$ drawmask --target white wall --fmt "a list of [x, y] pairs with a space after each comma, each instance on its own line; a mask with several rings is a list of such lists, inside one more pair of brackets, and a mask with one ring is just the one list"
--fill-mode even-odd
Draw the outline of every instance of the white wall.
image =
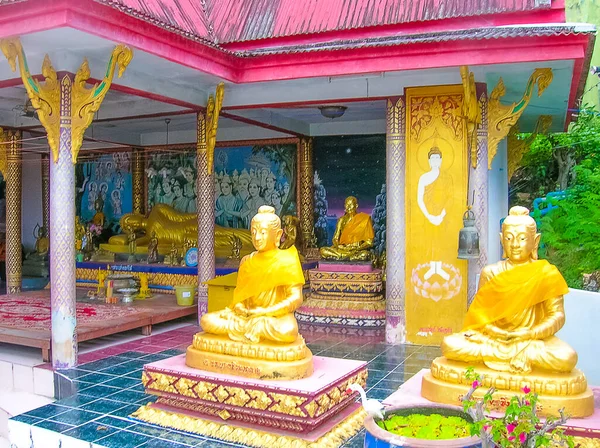
[[600, 352], [598, 348], [600, 341], [600, 337], [597, 332], [597, 326], [600, 319], [600, 293], [571, 289], [569, 294], [565, 296], [565, 302], [566, 324], [557, 334], [559, 338], [568, 343], [576, 350], [579, 356], [578, 368], [584, 372], [590, 385], [600, 385], [600, 363], [598, 359]]
[[25, 246], [25, 251], [32, 251], [35, 245], [35, 239], [33, 235], [33, 230], [37, 224], [43, 225], [42, 205], [41, 176], [41, 158], [40, 154], [26, 153], [22, 157], [22, 242]]
[[488, 198], [489, 212], [488, 235], [488, 263], [494, 263], [500, 260], [502, 255], [499, 236], [500, 228], [500, 220], [508, 214], [508, 190], [507, 167], [507, 148], [506, 139], [503, 139], [498, 146], [498, 151], [492, 162], [492, 168], [488, 174]]

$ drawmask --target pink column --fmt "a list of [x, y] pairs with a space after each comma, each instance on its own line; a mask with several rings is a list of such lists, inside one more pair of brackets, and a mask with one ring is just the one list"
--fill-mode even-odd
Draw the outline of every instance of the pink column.
[[58, 161], [50, 161], [50, 268], [51, 290], [52, 359], [54, 368], [73, 368], [77, 362], [75, 252], [75, 166], [72, 161], [71, 150], [71, 97], [72, 81], [69, 75], [65, 75], [60, 81], [60, 128]]
[[405, 137], [405, 110], [404, 97], [388, 98], [387, 105], [386, 165], [386, 254], [387, 258], [386, 283], [386, 343], [397, 344], [405, 342], [406, 336], [405, 303], [405, 165], [406, 158]]
[[214, 174], [208, 174], [208, 169], [206, 131], [206, 116], [201, 111], [197, 116], [197, 147], [196, 162], [197, 166], [196, 203], [198, 222], [198, 318], [208, 311], [208, 287], [202, 283], [215, 277], [215, 262], [214, 243], [215, 221]]

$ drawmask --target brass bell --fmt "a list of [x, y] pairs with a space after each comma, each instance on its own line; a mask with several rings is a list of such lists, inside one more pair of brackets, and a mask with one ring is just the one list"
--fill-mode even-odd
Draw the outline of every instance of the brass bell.
[[480, 257], [479, 242], [479, 234], [477, 229], [475, 226], [475, 215], [470, 208], [463, 214], [463, 227], [459, 233], [459, 240], [458, 259], [476, 259]]

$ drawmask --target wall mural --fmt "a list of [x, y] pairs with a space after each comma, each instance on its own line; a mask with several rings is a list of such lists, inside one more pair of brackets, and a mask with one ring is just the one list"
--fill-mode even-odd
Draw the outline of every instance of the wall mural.
[[365, 135], [361, 136], [338, 136], [316, 137], [313, 142], [315, 175], [315, 234], [318, 246], [330, 245], [337, 219], [344, 214], [344, 201], [347, 196], [354, 196], [358, 198], [360, 212], [371, 214], [375, 226], [377, 226], [375, 246], [378, 254], [385, 246], [385, 180], [386, 156], [385, 135]]
[[132, 211], [132, 182], [130, 152], [116, 152], [92, 158], [82, 163], [78, 163], [76, 167], [76, 212], [82, 222], [91, 222], [98, 213], [104, 214], [104, 228], [108, 236], [119, 233], [120, 229], [119, 221], [122, 215]]
[[[261, 144], [216, 148], [214, 161], [215, 167], [215, 221], [217, 225], [234, 228], [249, 228], [251, 219], [261, 205], [272, 205], [279, 216], [296, 213], [296, 168], [297, 144], [288, 144], [267, 143]], [[177, 154], [171, 153], [154, 154], [149, 159], [147, 168], [148, 184], [148, 200], [149, 210], [155, 203], [166, 203], [181, 212], [196, 212], [195, 193], [196, 189], [195, 148]]]

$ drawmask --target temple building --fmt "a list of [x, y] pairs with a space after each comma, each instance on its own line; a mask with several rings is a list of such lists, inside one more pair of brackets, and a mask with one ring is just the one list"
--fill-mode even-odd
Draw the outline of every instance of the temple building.
[[[459, 332], [478, 287], [481, 269], [504, 258], [498, 235], [509, 208], [508, 183], [525, 151], [517, 134], [565, 130], [574, 117], [587, 79], [596, 31], [593, 25], [566, 22], [563, 0], [412, 1], [172, 0], [0, 0], [0, 168], [5, 198], [6, 296], [0, 296], [0, 343], [39, 348], [48, 368], [68, 372], [100, 357], [78, 356], [78, 343], [140, 328], [147, 337], [155, 325], [184, 318], [199, 319], [224, 307], [232, 297], [241, 258], [253, 251], [252, 217], [270, 208], [282, 220], [282, 250], [297, 247], [305, 280], [303, 306], [290, 306], [290, 320], [314, 328], [335, 327], [344, 334], [366, 335], [392, 346], [439, 347], [444, 337]], [[464, 218], [469, 218], [479, 245], [458, 257]], [[249, 335], [212, 315], [204, 320], [216, 334]], [[287, 339], [278, 324], [264, 330], [276, 343]], [[46, 318], [34, 323], [24, 315], [41, 312]], [[161, 346], [160, 336], [152, 336], [152, 345]], [[19, 317], [4, 325], [11, 312]]]

